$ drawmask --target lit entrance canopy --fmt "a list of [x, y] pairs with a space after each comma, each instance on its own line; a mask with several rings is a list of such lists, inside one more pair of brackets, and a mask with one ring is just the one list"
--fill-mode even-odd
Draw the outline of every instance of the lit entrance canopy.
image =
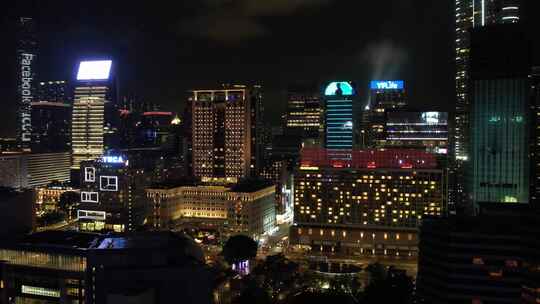
[[[354, 95], [355, 93], [354, 89], [349, 82], [346, 82], [342, 81], [340, 82], [332, 82], [326, 87], [325, 92], [325, 96], [338, 96], [336, 95], [349, 96]], [[339, 94], [340, 89], [341, 90], [341, 94]]]
[[79, 67], [77, 75], [77, 80], [105, 80], [109, 79], [110, 70], [111, 70], [112, 60], [99, 60], [97, 61], [80, 61]]

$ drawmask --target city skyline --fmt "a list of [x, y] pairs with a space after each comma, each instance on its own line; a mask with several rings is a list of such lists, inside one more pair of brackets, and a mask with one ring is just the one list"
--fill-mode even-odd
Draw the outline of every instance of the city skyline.
[[363, 304], [540, 303], [540, 36], [540, 0], [400, 0], [390, 1], [326, 0], [213, 0], [177, 1], [175, 5], [97, 0], [83, 6], [76, 2], [12, 1], [1, 21], [8, 34], [0, 51], [0, 64], [6, 63], [0, 79], [0, 303], [183, 303], [244, 304], [354, 303]]
[[[260, 33], [246, 34], [236, 33], [243, 28], [209, 32], [213, 25], [209, 16], [235, 9], [205, 0], [199, 5], [183, 3], [179, 15], [168, 13], [159, 18], [160, 10], [142, 6], [125, 7], [108, 3], [108, 12], [104, 14], [92, 8], [85, 14], [71, 4], [61, 1], [47, 7], [37, 4], [35, 10], [16, 9], [3, 21], [9, 30], [10, 20], [22, 14], [33, 14], [37, 21], [40, 47], [39, 80], [72, 80], [78, 60], [94, 56], [112, 56], [123, 68], [119, 73], [122, 96], [137, 96], [141, 101], [157, 103], [172, 111], [181, 112], [187, 91], [195, 87], [218, 85], [222, 82], [261, 82], [266, 92], [266, 104], [278, 105], [269, 109], [269, 117], [275, 125], [279, 118], [278, 112], [286, 108], [285, 88], [288, 84], [303, 81], [323, 83], [332, 79], [348, 79], [357, 81], [362, 104], [366, 101], [369, 89], [369, 81], [376, 79], [404, 79], [408, 84], [412, 103], [416, 105], [430, 104], [436, 110], [448, 110], [453, 93], [451, 72], [453, 68], [451, 44], [452, 18], [444, 15], [446, 10], [451, 8], [420, 1], [403, 1], [387, 7], [377, 4], [362, 5], [337, 1], [300, 1], [296, 4], [288, 4], [284, 1], [264, 5], [253, 12], [237, 13], [247, 22], [259, 24], [264, 30]], [[11, 97], [14, 87], [7, 78], [1, 94]], [[368, 11], [378, 13], [358, 24], [357, 14], [369, 15]], [[2, 56], [9, 67], [10, 50], [2, 50]], [[8, 125], [0, 136], [13, 135], [12, 127]], [[238, 11], [253, 9], [241, 1]], [[190, 33], [184, 32], [197, 24], [201, 22], [200, 28]], [[226, 28], [235, 24], [223, 21]], [[154, 65], [156, 59], [163, 64]], [[215, 72], [211, 73], [202, 72], [210, 69]], [[410, 16], [417, 21], [411, 23]]]

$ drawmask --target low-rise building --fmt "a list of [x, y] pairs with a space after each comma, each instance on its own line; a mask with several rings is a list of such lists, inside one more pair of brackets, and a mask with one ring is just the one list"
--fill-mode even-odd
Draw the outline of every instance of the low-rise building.
[[162, 184], [146, 189], [146, 193], [153, 207], [153, 215], [151, 221], [154, 227], [158, 229], [167, 228], [170, 223], [176, 220], [201, 221], [208, 223], [212, 222], [221, 230], [226, 233], [242, 233], [257, 237], [269, 233], [274, 229], [276, 220], [275, 195], [275, 185], [264, 182], [252, 182], [248, 181], [228, 186], [224, 185], [182, 184]]
[[52, 183], [45, 186], [38, 187], [35, 189], [36, 195], [35, 203], [37, 212], [54, 211], [58, 210], [59, 206], [60, 198], [63, 193], [70, 191], [74, 192], [79, 193], [79, 189], [75, 189], [67, 184], [63, 183]]
[[32, 231], [35, 227], [34, 191], [29, 189], [19, 190], [0, 187], [0, 240], [4, 240], [21, 234], [25, 234]]
[[97, 235], [98, 234], [59, 231], [48, 231], [30, 235], [18, 240], [0, 243], [0, 303], [104, 303], [172, 303], [181, 295], [183, 303], [211, 303], [211, 280], [209, 272], [204, 265], [204, 256], [201, 249], [193, 240], [183, 236], [170, 233], [140, 233]]
[[47, 153], [34, 153], [10, 152], [8, 153], [0, 153], [0, 186], [10, 187], [18, 189], [42, 186], [46, 185], [53, 181], [65, 182], [70, 180], [70, 167], [71, 157], [69, 152]]

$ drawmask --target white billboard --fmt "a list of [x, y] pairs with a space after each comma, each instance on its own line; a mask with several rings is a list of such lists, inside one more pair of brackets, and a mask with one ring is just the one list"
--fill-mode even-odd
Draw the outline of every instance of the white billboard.
[[97, 61], [81, 61], [79, 65], [77, 76], [77, 80], [105, 80], [109, 79], [110, 72], [112, 64], [112, 60], [101, 60]]

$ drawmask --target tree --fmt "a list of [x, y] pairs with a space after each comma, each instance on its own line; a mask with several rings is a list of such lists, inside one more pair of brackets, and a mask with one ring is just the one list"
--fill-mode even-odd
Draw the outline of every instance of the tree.
[[55, 224], [61, 222], [65, 219], [65, 214], [61, 212], [56, 211], [52, 211], [44, 214], [40, 217], [37, 220], [38, 226], [46, 226]]
[[407, 276], [405, 271], [398, 270], [391, 266], [386, 271], [379, 263], [368, 266], [367, 270], [372, 278], [364, 293], [364, 301], [366, 304], [377, 303], [386, 303], [407, 304], [412, 303], [413, 281], [411, 277]]
[[252, 272], [253, 275], [261, 278], [263, 287], [271, 294], [272, 298], [277, 298], [280, 294], [283, 296], [295, 290], [299, 284], [298, 280], [299, 278], [299, 265], [296, 263], [289, 260], [282, 254], [277, 254], [279, 255], [268, 256], [265, 261], [254, 268]]
[[69, 215], [69, 218], [71, 218], [71, 214], [74, 206], [78, 204], [80, 199], [80, 195], [77, 192], [73, 191], [66, 191], [61, 194], [59, 200], [58, 205], [59, 209], [63, 211], [64, 213]]
[[253, 239], [247, 236], [243, 235], [236, 235], [229, 238], [225, 244], [222, 253], [225, 260], [231, 265], [242, 261], [251, 259], [256, 257], [258, 245]]

